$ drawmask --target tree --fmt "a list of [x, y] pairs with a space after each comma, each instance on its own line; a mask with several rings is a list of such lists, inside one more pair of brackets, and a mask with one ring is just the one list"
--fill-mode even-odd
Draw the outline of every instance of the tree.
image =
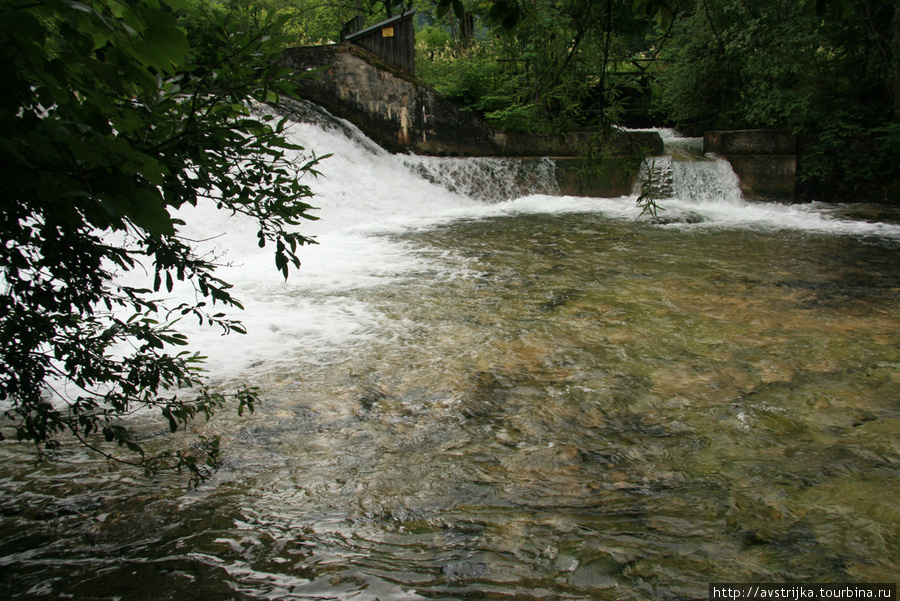
[[[0, 74], [5, 88], [0, 100], [0, 176], [5, 192], [0, 209], [0, 364], [0, 402], [4, 402], [5, 431], [36, 445], [40, 454], [57, 446], [67, 433], [108, 458], [152, 469], [187, 469], [194, 479], [205, 477], [218, 456], [218, 440], [201, 439], [193, 448], [147, 454], [123, 418], [146, 407], [161, 412], [173, 432], [199, 415], [210, 416], [228, 397], [203, 385], [202, 356], [175, 351], [188, 341], [174, 326], [178, 318], [191, 317], [229, 332], [243, 332], [242, 325], [217, 311], [217, 306], [241, 307], [227, 283], [216, 276], [215, 258], [199, 256], [178, 231], [183, 224], [173, 213], [180, 207], [209, 201], [222, 210], [253, 217], [259, 225], [259, 245], [273, 244], [275, 265], [285, 275], [300, 263], [295, 251], [310, 240], [295, 227], [310, 218], [309, 188], [297, 179], [304, 173], [313, 173], [317, 158], [307, 158], [284, 137], [285, 122], [277, 120], [265, 105], [292, 91], [288, 75], [277, 66], [277, 23], [268, 22], [259, 30], [223, 33], [221, 44], [204, 67], [196, 64], [174, 11], [185, 6], [178, 0], [2, 0], [0, 7]], [[164, 288], [171, 290], [175, 279], [193, 285], [199, 301], [170, 308], [156, 297]], [[143, 262], [155, 280], [144, 288], [121, 285], [115, 274]], [[239, 412], [252, 408], [257, 399], [255, 389], [244, 388], [235, 393]]]
[[893, 153], [900, 143], [897, 103], [900, 53], [891, 50], [897, 44], [898, 0], [809, 0], [798, 4], [774, 0], [699, 0], [682, 12], [663, 57], [668, 59], [655, 67], [660, 113], [684, 132], [695, 136], [712, 129], [782, 128], [798, 134], [800, 140], [798, 189], [801, 196], [823, 200], [896, 200], [900, 171]]
[[692, 0], [563, 0], [434, 0], [436, 19], [453, 11], [459, 21], [469, 14], [476, 16], [480, 34], [473, 47], [456, 48], [451, 53], [431, 46], [417, 64], [417, 72], [439, 91], [475, 110], [506, 131], [563, 131], [579, 128], [606, 130], [629, 119], [642, 126], [648, 103], [650, 79], [648, 69], [668, 35], [673, 18]]

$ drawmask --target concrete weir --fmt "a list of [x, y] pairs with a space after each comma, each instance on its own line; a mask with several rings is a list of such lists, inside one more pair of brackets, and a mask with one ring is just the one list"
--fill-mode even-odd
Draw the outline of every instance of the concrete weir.
[[797, 166], [796, 137], [789, 132], [778, 130], [737, 130], [735, 131], [713, 131], [705, 133], [703, 141], [703, 151], [717, 154], [730, 162], [740, 181], [741, 191], [747, 199], [788, 202], [794, 201]]
[[463, 110], [408, 72], [355, 45], [344, 43], [334, 45], [285, 49], [281, 63], [299, 74], [307, 74], [297, 80], [301, 96], [324, 107], [330, 112], [353, 123], [378, 144], [392, 152], [437, 156], [552, 157], [556, 160], [561, 193], [589, 196], [618, 196], [630, 193], [640, 165], [637, 155], [654, 156], [663, 154], [663, 141], [656, 132], [618, 132], [604, 144], [605, 155], [600, 168], [593, 167], [582, 157], [596, 133], [578, 132], [556, 135], [507, 134], [493, 129], [475, 113]]

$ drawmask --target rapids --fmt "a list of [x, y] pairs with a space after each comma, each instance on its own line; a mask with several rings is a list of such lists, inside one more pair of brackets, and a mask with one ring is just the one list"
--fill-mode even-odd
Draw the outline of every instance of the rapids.
[[[226, 411], [197, 429], [223, 437], [225, 462], [214, 478], [192, 492], [176, 474], [148, 480], [127, 470], [115, 471], [71, 445], [58, 452], [56, 463], [35, 464], [28, 449], [0, 442], [0, 595], [7, 599], [339, 599], [343, 600], [500, 599], [702, 599], [710, 582], [894, 582], [900, 572], [900, 512], [893, 498], [900, 485], [900, 218], [884, 209], [820, 204], [791, 206], [743, 201], [726, 161], [696, 155], [693, 142], [668, 136], [671, 188], [657, 222], [641, 217], [634, 196], [606, 199], [555, 196], [546, 176], [552, 164], [535, 161], [532, 173], [511, 160], [435, 160], [386, 154], [346, 123], [323, 118], [293, 124], [291, 137], [318, 154], [332, 153], [311, 183], [320, 220], [302, 226], [319, 244], [301, 249], [302, 268], [283, 281], [268, 250], [258, 248], [252, 225], [203, 206], [181, 214], [204, 249], [223, 255], [222, 278], [235, 284], [249, 334], [224, 337], [185, 321], [193, 346], [207, 354], [210, 379], [227, 389], [241, 380], [261, 388], [264, 404], [242, 419]], [[146, 445], [168, 444], [164, 425], [141, 417]]]

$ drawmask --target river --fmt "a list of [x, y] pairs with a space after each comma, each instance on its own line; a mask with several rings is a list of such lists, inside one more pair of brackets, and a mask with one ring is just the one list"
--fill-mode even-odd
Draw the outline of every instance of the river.
[[[669, 159], [674, 189], [656, 221], [641, 216], [634, 197], [602, 199], [554, 196], [544, 163], [530, 179], [533, 189], [509, 187], [513, 162], [392, 156], [346, 125], [296, 123], [290, 135], [319, 154], [333, 152], [311, 184], [321, 220], [305, 227], [320, 243], [301, 250], [302, 268], [283, 282], [250, 225], [203, 208], [184, 214], [193, 237], [226, 256], [223, 278], [236, 284], [249, 334], [224, 338], [186, 322], [195, 345], [207, 354], [211, 382], [226, 389], [241, 381], [260, 387], [263, 403], [248, 417], [225, 410], [195, 430], [222, 436], [224, 463], [213, 478], [192, 491], [178, 474], [152, 477], [110, 468], [73, 445], [62, 448], [53, 463], [36, 464], [29, 448], [0, 442], [0, 596], [6, 599], [257, 600], [705, 599], [709, 582], [897, 582], [900, 569], [900, 311], [900, 215], [887, 209], [860, 205], [782, 205], [744, 201], [726, 162], [701, 157]], [[150, 447], [172, 442], [163, 424], [141, 417], [138, 425]]]

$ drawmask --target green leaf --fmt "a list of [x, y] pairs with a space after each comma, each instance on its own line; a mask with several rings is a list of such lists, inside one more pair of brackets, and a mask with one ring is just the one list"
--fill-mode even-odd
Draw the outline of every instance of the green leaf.
[[[4, 284], [0, 299], [12, 345], [0, 345], [0, 363], [15, 376], [0, 379], [0, 396], [16, 409], [7, 414], [18, 438], [51, 449], [60, 433], [68, 431], [104, 438], [137, 455], [148, 472], [185, 468], [201, 479], [219, 451], [218, 442], [145, 457], [129, 428], [110, 423], [123, 414], [151, 406], [161, 410], [173, 432], [201, 413], [209, 417], [225, 398], [212, 392], [196, 403], [159, 397], [164, 388], [201, 385], [201, 354], [166, 354], [170, 346], [184, 347], [188, 341], [169, 316], [191, 314], [228, 332], [245, 333], [242, 324], [219, 314], [209, 316], [203, 301], [171, 307], [153, 294], [163, 288], [173, 292], [175, 277], [194, 285], [201, 295], [241, 309], [228, 283], [216, 277], [216, 264], [178, 234], [187, 224], [169, 214], [210, 195], [222, 210], [244, 213], [260, 222], [259, 242], [276, 241], [276, 268], [287, 276], [289, 266], [298, 266], [297, 246], [313, 241], [286, 230], [300, 220], [316, 218], [304, 201], [312, 192], [297, 179], [314, 171], [315, 162], [297, 163], [287, 151], [303, 150], [285, 138], [284, 123], [252, 115], [248, 107], [256, 100], [274, 101], [295, 92], [285, 70], [272, 66], [281, 44], [275, 31], [253, 30], [249, 21], [232, 28], [226, 18], [214, 26], [221, 31], [245, 30], [246, 34], [217, 37], [215, 56], [229, 59], [201, 64], [190, 59], [198, 54], [171, 10], [192, 10], [196, 3], [179, 0], [49, 0], [31, 3], [0, 3], [0, 53], [5, 87], [0, 99], [0, 152], [5, 162], [3, 247], [11, 251], [0, 255]], [[85, 396], [66, 413], [43, 401], [45, 378], [62, 379], [61, 392], [87, 388], [109, 391], [97, 397]], [[153, 285], [129, 287], [114, 281], [113, 267], [131, 268], [140, 262], [153, 275]], [[241, 396], [241, 409], [252, 408], [255, 397]], [[112, 316], [131, 309], [128, 319]], [[284, 21], [266, 18], [272, 28]], [[109, 236], [116, 229], [128, 236]], [[92, 446], [105, 455], [104, 445]]]
[[145, 230], [154, 236], [166, 236], [173, 235], [175, 231], [171, 218], [167, 210], [165, 201], [156, 189], [152, 189], [135, 186], [124, 193], [116, 196], [102, 203], [105, 209], [115, 215], [125, 217], [138, 228]]

